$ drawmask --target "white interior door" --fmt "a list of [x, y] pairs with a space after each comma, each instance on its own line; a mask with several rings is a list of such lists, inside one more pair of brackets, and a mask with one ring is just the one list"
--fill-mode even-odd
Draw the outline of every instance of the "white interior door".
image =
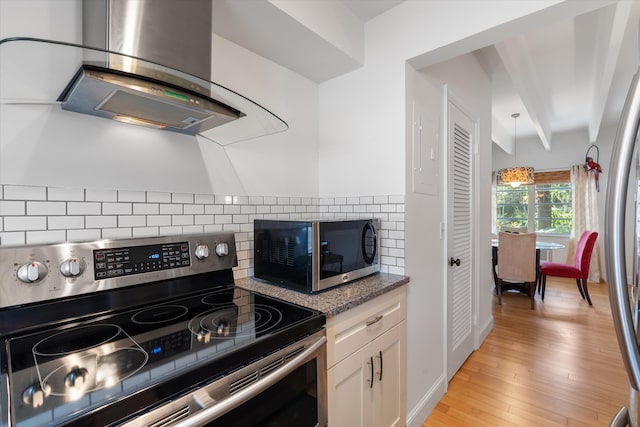
[[473, 146], [476, 135], [476, 122], [449, 100], [448, 105], [448, 171], [447, 245], [449, 264], [447, 276], [447, 375], [450, 380], [474, 349], [473, 294], [472, 234], [473, 180], [472, 160]]

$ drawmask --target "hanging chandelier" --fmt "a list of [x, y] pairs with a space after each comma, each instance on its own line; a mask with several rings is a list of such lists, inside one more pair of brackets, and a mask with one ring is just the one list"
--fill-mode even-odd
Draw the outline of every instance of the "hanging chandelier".
[[[510, 185], [515, 188], [521, 185], [528, 185], [534, 183], [534, 171], [533, 167], [521, 166], [514, 166], [514, 167], [499, 169], [497, 173], [497, 185]], [[516, 120], [520, 115], [519, 113], [515, 113], [510, 116], [514, 119], [514, 163], [517, 163], [516, 142], [517, 144], [516, 133]]]

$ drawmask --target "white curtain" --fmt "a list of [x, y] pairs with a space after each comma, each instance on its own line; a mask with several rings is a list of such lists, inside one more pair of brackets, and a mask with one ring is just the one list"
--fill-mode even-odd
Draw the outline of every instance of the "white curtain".
[[[577, 242], [584, 231], [588, 230], [600, 233], [599, 228], [598, 208], [596, 184], [594, 172], [585, 170], [584, 165], [574, 165], [571, 169], [571, 178], [573, 194], [573, 224], [568, 247], [567, 263], [573, 264]], [[601, 238], [601, 233], [599, 235], [594, 248], [589, 271], [588, 282], [600, 282], [601, 278], [600, 242]]]

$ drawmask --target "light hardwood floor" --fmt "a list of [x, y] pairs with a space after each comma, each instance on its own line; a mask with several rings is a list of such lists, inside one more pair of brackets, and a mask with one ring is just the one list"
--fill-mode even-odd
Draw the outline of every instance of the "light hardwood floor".
[[589, 291], [593, 304], [591, 308], [580, 296], [574, 280], [548, 278], [544, 303], [537, 294], [535, 310], [531, 310], [528, 296], [521, 294], [503, 294], [503, 302], [501, 307], [494, 296], [494, 328], [480, 348], [473, 353], [449, 383], [448, 391], [424, 423], [422, 427], [462, 426], [606, 426], [619, 407], [628, 405], [628, 380], [621, 359], [612, 321], [606, 284], [589, 284]]

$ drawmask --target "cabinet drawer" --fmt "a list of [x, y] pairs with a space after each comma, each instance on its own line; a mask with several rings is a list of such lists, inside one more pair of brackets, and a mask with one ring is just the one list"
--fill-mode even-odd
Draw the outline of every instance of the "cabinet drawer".
[[327, 323], [327, 366], [331, 367], [387, 331], [406, 318], [406, 292], [405, 287], [401, 287], [329, 319]]

